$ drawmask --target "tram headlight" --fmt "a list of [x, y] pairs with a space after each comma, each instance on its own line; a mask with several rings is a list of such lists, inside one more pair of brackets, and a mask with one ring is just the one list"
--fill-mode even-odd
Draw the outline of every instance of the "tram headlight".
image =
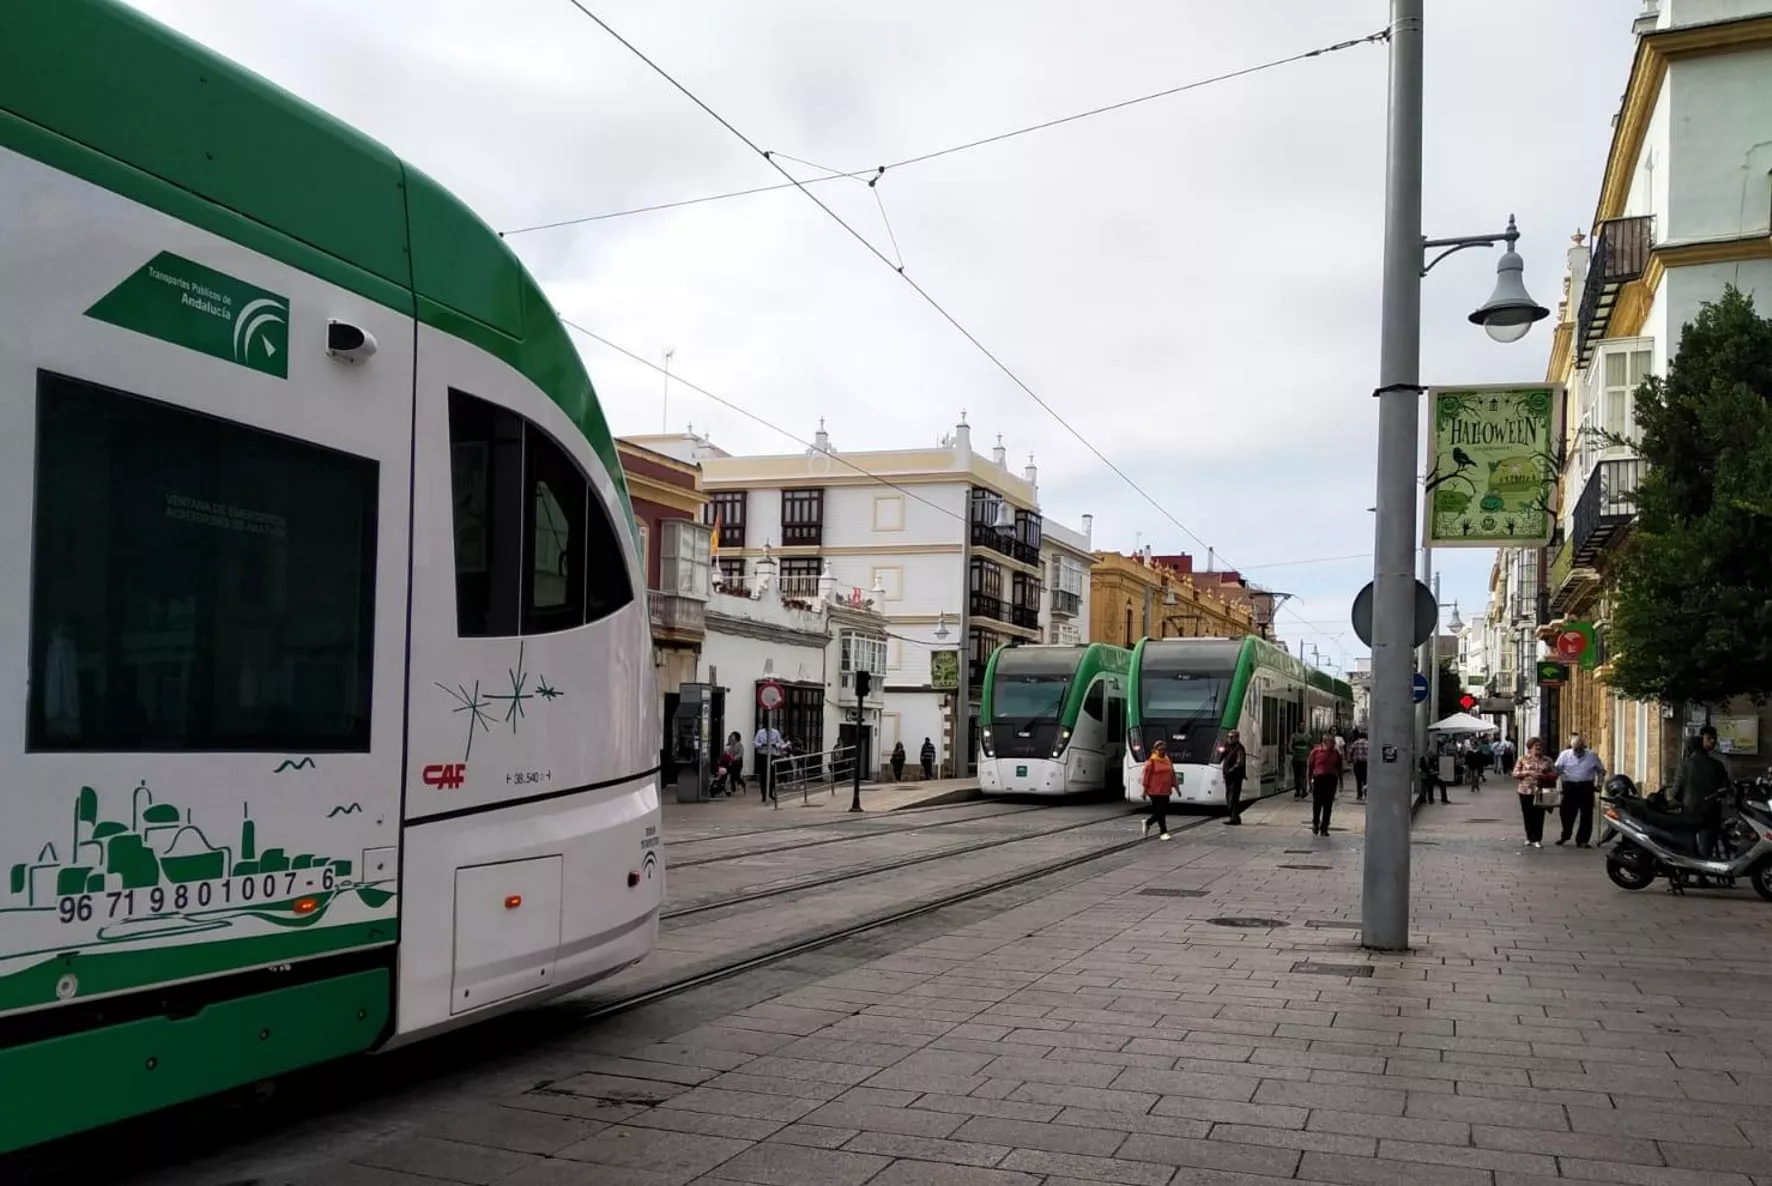
[[1062, 729], [1051, 753], [1051, 757], [1055, 759], [1059, 757], [1068, 743], [1071, 736], [1071, 731], [1067, 729]]
[[1135, 761], [1142, 763], [1145, 759], [1144, 745], [1137, 731], [1129, 731], [1127, 739], [1127, 745]]
[[992, 730], [988, 727], [982, 729], [980, 739], [981, 748], [984, 755], [988, 758], [994, 757], [994, 751]]

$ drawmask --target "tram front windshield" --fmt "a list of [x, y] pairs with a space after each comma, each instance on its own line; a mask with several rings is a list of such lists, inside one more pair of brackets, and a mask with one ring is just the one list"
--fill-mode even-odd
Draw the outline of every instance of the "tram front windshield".
[[1055, 720], [1061, 713], [1071, 680], [1069, 673], [1015, 673], [999, 675], [993, 694], [993, 714], [996, 719], [1009, 721]]
[[1222, 710], [1229, 679], [1222, 677], [1186, 672], [1172, 673], [1146, 671], [1141, 682], [1143, 717], [1153, 720], [1179, 720], [1218, 716]]

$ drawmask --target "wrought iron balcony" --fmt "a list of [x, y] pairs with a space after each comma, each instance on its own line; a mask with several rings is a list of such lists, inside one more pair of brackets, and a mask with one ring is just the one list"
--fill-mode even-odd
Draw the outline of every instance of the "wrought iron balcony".
[[972, 617], [981, 617], [1003, 622], [1010, 621], [1002, 598], [975, 591], [970, 593], [969, 604], [969, 611]]
[[648, 594], [649, 611], [651, 628], [655, 636], [666, 634], [678, 637], [686, 636], [699, 638], [705, 635], [705, 603], [678, 594], [652, 590]]
[[1649, 216], [1610, 219], [1600, 224], [1594, 239], [1578, 312], [1575, 337], [1578, 369], [1586, 367], [1591, 360], [1595, 346], [1606, 336], [1612, 312], [1620, 292], [1625, 285], [1640, 278], [1645, 270], [1652, 245], [1652, 220]]
[[1636, 458], [1600, 461], [1590, 475], [1575, 505], [1568, 549], [1576, 566], [1591, 566], [1617, 535], [1635, 520], [1637, 511], [1636, 491], [1642, 474], [1643, 462]]
[[1080, 594], [1053, 588], [1051, 592], [1051, 603], [1053, 614], [1060, 616], [1077, 617], [1080, 613]]
[[992, 524], [973, 521], [970, 525], [970, 542], [974, 548], [986, 548], [1029, 565], [1038, 567], [1040, 560], [1038, 548], [1016, 538], [1011, 529], [1000, 529]]

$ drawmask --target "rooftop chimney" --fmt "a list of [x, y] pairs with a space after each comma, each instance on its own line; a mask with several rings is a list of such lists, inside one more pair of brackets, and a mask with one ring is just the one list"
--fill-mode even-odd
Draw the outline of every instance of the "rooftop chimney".
[[1083, 514], [1081, 517], [1081, 526], [1086, 545], [1092, 545], [1093, 521], [1093, 514]]
[[1034, 455], [1030, 453], [1028, 459], [1028, 463], [1024, 470], [1024, 479], [1029, 485], [1037, 490], [1038, 472], [1034, 459]]
[[966, 418], [966, 413], [963, 409], [953, 437], [954, 449], [964, 463], [971, 453], [970, 434], [970, 428]]
[[992, 460], [999, 468], [1006, 469], [1006, 450], [1002, 442], [1002, 436], [998, 433], [996, 443], [992, 451]]
[[830, 445], [829, 436], [825, 426], [825, 420], [822, 416], [819, 421], [819, 426], [814, 439], [814, 451], [826, 453], [830, 452]]

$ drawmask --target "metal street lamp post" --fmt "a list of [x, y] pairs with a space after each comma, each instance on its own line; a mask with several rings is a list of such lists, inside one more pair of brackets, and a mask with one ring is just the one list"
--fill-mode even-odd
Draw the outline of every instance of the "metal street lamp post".
[[[1516, 341], [1549, 312], [1531, 300], [1522, 284], [1523, 265], [1513, 249], [1519, 235], [1512, 218], [1502, 234], [1428, 240], [1421, 235], [1423, 81], [1423, 0], [1392, 0], [1385, 227], [1379, 387], [1379, 414], [1372, 653], [1371, 739], [1376, 758], [1369, 785], [1363, 871], [1362, 944], [1383, 951], [1407, 950], [1409, 935], [1409, 810], [1416, 755], [1410, 687], [1414, 590], [1417, 466], [1420, 423], [1420, 292], [1423, 275], [1446, 256], [1468, 247], [1505, 243], [1494, 295], [1470, 317], [1498, 341]], [[1444, 249], [1424, 265], [1426, 250]]]

